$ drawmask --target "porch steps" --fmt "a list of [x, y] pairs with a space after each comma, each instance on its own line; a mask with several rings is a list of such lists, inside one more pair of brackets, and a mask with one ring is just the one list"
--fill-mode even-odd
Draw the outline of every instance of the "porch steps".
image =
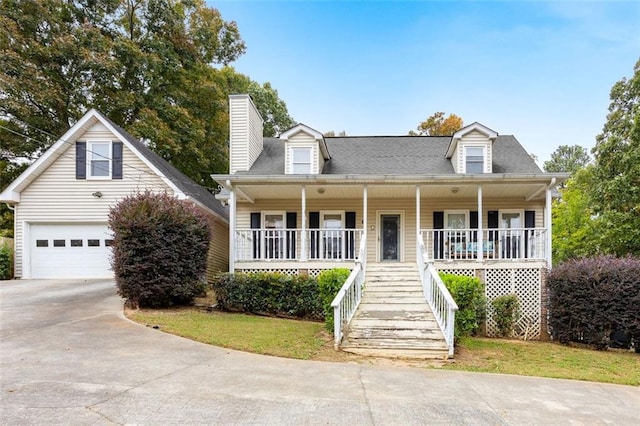
[[344, 351], [363, 355], [399, 358], [426, 359], [443, 359], [448, 357], [448, 350], [443, 336], [428, 305], [424, 299], [418, 271], [416, 264], [396, 263], [367, 264], [365, 288], [360, 305], [346, 332], [340, 348]]

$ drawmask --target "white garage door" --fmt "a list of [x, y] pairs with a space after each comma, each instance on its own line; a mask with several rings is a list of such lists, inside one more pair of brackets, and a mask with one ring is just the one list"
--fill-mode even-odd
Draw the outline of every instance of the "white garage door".
[[110, 266], [112, 236], [106, 224], [32, 224], [30, 228], [30, 250], [31, 278], [109, 278], [113, 276]]

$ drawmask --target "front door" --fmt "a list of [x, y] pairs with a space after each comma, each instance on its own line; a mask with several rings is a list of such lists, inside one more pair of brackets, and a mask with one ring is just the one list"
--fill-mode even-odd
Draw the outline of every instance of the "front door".
[[381, 261], [398, 261], [401, 259], [400, 254], [400, 228], [401, 222], [399, 214], [382, 214], [380, 217], [380, 221]]

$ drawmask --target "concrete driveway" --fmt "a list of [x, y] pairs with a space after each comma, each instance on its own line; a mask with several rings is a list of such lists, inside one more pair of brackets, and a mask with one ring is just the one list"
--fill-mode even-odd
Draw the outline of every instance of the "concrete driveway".
[[121, 313], [121, 299], [115, 295], [113, 282], [100, 281], [11, 281], [0, 283], [1, 422], [7, 425], [32, 424], [98, 425], [107, 424], [323, 424], [376, 425], [399, 424], [637, 424], [640, 410], [640, 389], [635, 387], [498, 375], [288, 360], [226, 350], [189, 341], [129, 322]]

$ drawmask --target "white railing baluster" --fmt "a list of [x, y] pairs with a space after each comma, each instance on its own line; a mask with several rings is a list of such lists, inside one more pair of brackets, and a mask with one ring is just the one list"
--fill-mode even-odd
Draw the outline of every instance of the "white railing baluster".
[[343, 329], [352, 319], [360, 303], [362, 296], [362, 288], [364, 283], [366, 263], [366, 238], [364, 232], [362, 232], [355, 267], [331, 303], [334, 313], [334, 345], [337, 349], [343, 337]]
[[458, 309], [457, 305], [442, 281], [432, 263], [427, 263], [428, 255], [421, 233], [417, 237], [417, 261], [423, 288], [423, 294], [428, 303], [445, 338], [448, 348], [449, 357], [453, 357], [454, 351], [454, 335], [455, 313]]

